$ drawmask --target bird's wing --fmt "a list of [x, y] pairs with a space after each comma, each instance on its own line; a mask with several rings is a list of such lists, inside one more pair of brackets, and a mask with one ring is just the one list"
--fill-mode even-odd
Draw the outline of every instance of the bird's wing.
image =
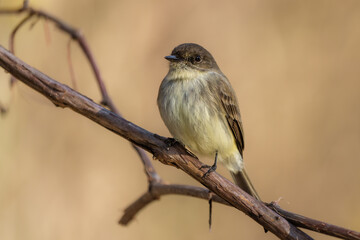
[[224, 81], [220, 81], [217, 83], [221, 86], [218, 90], [218, 95], [222, 104], [226, 119], [232, 132], [236, 142], [239, 151], [242, 156], [245, 145], [244, 144], [244, 135], [240, 112], [235, 93], [227, 79]]

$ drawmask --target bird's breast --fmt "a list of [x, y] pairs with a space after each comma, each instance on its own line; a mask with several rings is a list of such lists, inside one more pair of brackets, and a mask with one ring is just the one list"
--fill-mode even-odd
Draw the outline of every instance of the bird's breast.
[[162, 118], [173, 137], [179, 140], [196, 153], [207, 155], [213, 155], [217, 150], [220, 154], [236, 151], [236, 145], [231, 130], [230, 130], [221, 106], [216, 97], [209, 89], [208, 82], [205, 78], [200, 77], [189, 80], [170, 80], [165, 78], [160, 88], [158, 99], [158, 104]]

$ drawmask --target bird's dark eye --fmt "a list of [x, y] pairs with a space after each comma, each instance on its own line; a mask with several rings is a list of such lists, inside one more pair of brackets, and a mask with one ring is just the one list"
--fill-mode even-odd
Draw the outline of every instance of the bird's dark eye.
[[196, 63], [200, 63], [202, 60], [202, 58], [198, 55], [197, 55], [194, 60], [195, 60]]

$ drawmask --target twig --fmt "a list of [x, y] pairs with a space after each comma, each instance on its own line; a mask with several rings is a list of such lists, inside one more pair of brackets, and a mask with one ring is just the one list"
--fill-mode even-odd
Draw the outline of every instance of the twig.
[[0, 9], [0, 14], [16, 14], [21, 13], [27, 9], [28, 9], [29, 3], [29, 1], [28, 0], [24, 0], [23, 3], [23, 4], [20, 8], [12, 9]]
[[209, 226], [209, 230], [211, 230], [212, 222], [212, 206], [213, 200], [211, 195], [210, 198], [208, 202], [209, 204], [209, 221], [208, 219]]
[[[33, 16], [41, 17], [48, 21], [53, 22], [58, 29], [71, 36], [71, 38], [78, 42], [81, 49], [84, 53], [86, 57], [89, 62], [94, 74], [100, 90], [102, 98], [101, 103], [106, 106], [112, 111], [117, 114], [121, 116], [120, 112], [118, 111], [109, 95], [102, 78], [98, 67], [91, 51], [83, 34], [78, 30], [72, 27], [68, 24], [54, 16], [46, 12], [29, 7], [28, 1], [24, 1], [23, 6], [18, 9], [6, 9], [0, 10], [0, 14], [16, 14], [24, 12], [28, 12], [29, 15], [21, 22], [18, 25], [14, 30], [10, 42], [10, 48], [13, 52], [14, 41], [13, 39], [18, 29], [27, 21]], [[139, 156], [144, 166], [144, 169], [148, 179], [149, 183], [154, 181], [158, 182], [162, 180], [156, 172], [150, 160], [144, 151], [140, 148], [132, 144], [132, 146]], [[11, 77], [12, 84], [14, 81]]]
[[124, 210], [124, 213], [119, 222], [122, 225], [127, 225], [134, 217], [138, 212], [144, 208], [149, 204], [155, 200], [158, 200], [161, 196], [173, 194], [174, 195], [179, 195], [190, 196], [206, 200], [211, 199], [215, 202], [221, 203], [225, 205], [232, 206], [221, 198], [213, 194], [207, 189], [201, 187], [182, 185], [172, 184], [154, 183], [151, 188], [136, 200]]
[[[29, 20], [33, 17], [33, 13], [29, 13], [23, 20], [19, 22], [19, 23], [13, 30], [10, 35], [9, 43], [10, 53], [11, 51], [14, 55], [15, 54], [14, 43], [16, 34], [20, 28], [22, 26]], [[12, 87], [16, 81], [16, 80], [12, 75], [10, 78], [10, 87]]]
[[[183, 185], [175, 185], [155, 184], [152, 189], [145, 193], [133, 203], [125, 209], [124, 213], [119, 223], [126, 226], [134, 217], [139, 212], [154, 200], [158, 200], [161, 196], [166, 195], [173, 194], [177, 195], [190, 196], [206, 200], [212, 199], [212, 201], [229, 206], [231, 205], [218, 196], [210, 192], [207, 188]], [[352, 230], [347, 229], [327, 223], [296, 214], [282, 209], [276, 202], [265, 204], [296, 226], [328, 235], [344, 239], [355, 240], [360, 240], [360, 233]]]
[[71, 43], [72, 39], [69, 39], [67, 46], [67, 57], [69, 68], [71, 81], [74, 89], [77, 90], [77, 86], [76, 82], [75, 73], [73, 67], [71, 56]]
[[[199, 179], [193, 168], [187, 168], [189, 164], [195, 165], [198, 163], [191, 156], [189, 157], [186, 151], [181, 145], [168, 151], [175, 151], [174, 155], [164, 151], [164, 141], [163, 137], [153, 135], [123, 119], [113, 116], [87, 98], [66, 87], [43, 75], [35, 70], [36, 74], [32, 76], [39, 81], [31, 81], [23, 71], [22, 81], [46, 96], [58, 106], [69, 107], [98, 123], [133, 142], [145, 148], [159, 158], [159, 160], [166, 164], [178, 167], [192, 176], [205, 185], [213, 183], [214, 179], [208, 176], [210, 183], [203, 179]], [[237, 196], [240, 200], [234, 197], [227, 203], [224, 199], [228, 199], [220, 194], [222, 198], [212, 193], [207, 189], [196, 187], [181, 185], [168, 185], [163, 183], [160, 177], [156, 172], [150, 160], [144, 151], [136, 145], [132, 144], [142, 160], [149, 184], [149, 190], [126, 209], [123, 216], [119, 222], [124, 225], [128, 224], [138, 212], [150, 203], [163, 195], [170, 194], [177, 194], [191, 196], [206, 199], [228, 205], [232, 205], [243, 211], [264, 226], [268, 224], [265, 220], [265, 225], [261, 222], [265, 216], [258, 213], [263, 211], [267, 212], [256, 201], [252, 202], [252, 198], [247, 199], [247, 193], [243, 196]], [[28, 7], [28, 1], [24, 1], [23, 6], [18, 9], [0, 9], [0, 14], [15, 14], [27, 12], [28, 16], [23, 19], [14, 29], [11, 35], [10, 47], [14, 52], [14, 40], [16, 32], [33, 16], [41, 17], [54, 23], [57, 28], [70, 35], [72, 39], [77, 41], [89, 62], [92, 68], [102, 96], [102, 104], [106, 106], [115, 113], [120, 115], [114, 104], [109, 96], [97, 65], [84, 36], [79, 31], [53, 16], [45, 12]], [[347, 239], [360, 239], [360, 233], [322, 222], [283, 210], [277, 205], [273, 203], [267, 205], [276, 212], [295, 225], [330, 235]], [[275, 234], [281, 238], [286, 239], [293, 239], [300, 237], [299, 239], [312, 239], [285, 221], [283, 226], [288, 226], [288, 231], [283, 232], [275, 227]], [[112, 125], [120, 123], [132, 129], [128, 134], [134, 134], [134, 128], [140, 131], [140, 135], [144, 134], [153, 136], [143, 143], [143, 139], [132, 136], [128, 136]], [[93, 116], [94, 112], [90, 111], [87, 107], [93, 107], [103, 114], [99, 118]], [[67, 102], [71, 99], [83, 104], [93, 103], [86, 107], [79, 105]], [[0, 63], [6, 69], [5, 65], [11, 69], [12, 65], [7, 60]], [[282, 221], [281, 217], [275, 214], [273, 220]], [[220, 193], [227, 194], [237, 194], [236, 189], [231, 193], [225, 191]], [[109, 116], [108, 123], [102, 121]], [[15, 71], [12, 74], [16, 75], [21, 73]], [[5, 108], [0, 106], [1, 113]], [[160, 140], [153, 145], [155, 139]], [[69, 46], [70, 42], [68, 45], [68, 54], [70, 54]], [[215, 188], [208, 188], [219, 190], [217, 185]], [[28, 66], [23, 66], [26, 68], [33, 69]], [[225, 181], [225, 187], [229, 184]], [[240, 190], [240, 195], [244, 193]], [[0, 47], [1, 51], [5, 49]], [[167, 145], [165, 149], [169, 149]], [[179, 156], [179, 153], [184, 154]], [[216, 174], [222, 180], [222, 178]]]

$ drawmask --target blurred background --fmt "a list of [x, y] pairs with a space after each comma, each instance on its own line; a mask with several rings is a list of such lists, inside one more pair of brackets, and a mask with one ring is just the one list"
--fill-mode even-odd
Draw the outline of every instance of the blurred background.
[[[317, 219], [359, 231], [360, 221], [360, 2], [356, 0], [287, 1], [283, 0], [233, 1], [175, 1], [157, 0], [151, 1], [33, 0], [30, 5], [48, 12], [81, 30], [86, 36], [114, 102], [127, 119], [152, 132], [165, 136], [169, 134], [159, 115], [156, 102], [158, 88], [168, 69], [168, 64], [164, 58], [179, 43], [194, 42], [204, 46], [212, 53], [222, 70], [230, 80], [238, 96], [245, 130], [245, 163], [251, 178], [263, 200], [268, 202], [282, 198], [280, 204], [284, 209]], [[46, 99], [20, 82], [10, 92], [8, 81], [9, 75], [0, 70], [0, 102], [9, 107], [8, 113], [0, 118], [0, 240], [23, 239], [77, 239], [252, 239], [277, 239], [270, 233], [264, 234], [263, 228], [241, 212], [218, 204], [214, 205], [212, 230], [208, 229], [208, 205], [206, 201], [182, 196], [166, 196], [148, 206], [126, 227], [117, 224], [123, 210], [147, 189], [147, 183], [141, 162], [127, 141], [68, 109], [57, 108]], [[69, 37], [41, 19], [30, 30], [31, 20], [17, 33], [15, 49], [17, 56], [58, 81], [72, 86], [66, 51]], [[79, 91], [99, 103], [101, 99], [91, 68], [74, 41], [70, 47]], [[163, 179], [170, 183], [198, 185], [195, 181], [181, 171], [154, 161], [156, 169]], [[0, 15], [0, 44], [7, 48], [10, 32], [25, 15]], [[23, 1], [0, 0], [0, 8], [19, 7]], [[325, 235], [310, 233], [315, 239], [331, 239]], [[222, 166], [217, 171], [227, 177], [231, 177]]]

